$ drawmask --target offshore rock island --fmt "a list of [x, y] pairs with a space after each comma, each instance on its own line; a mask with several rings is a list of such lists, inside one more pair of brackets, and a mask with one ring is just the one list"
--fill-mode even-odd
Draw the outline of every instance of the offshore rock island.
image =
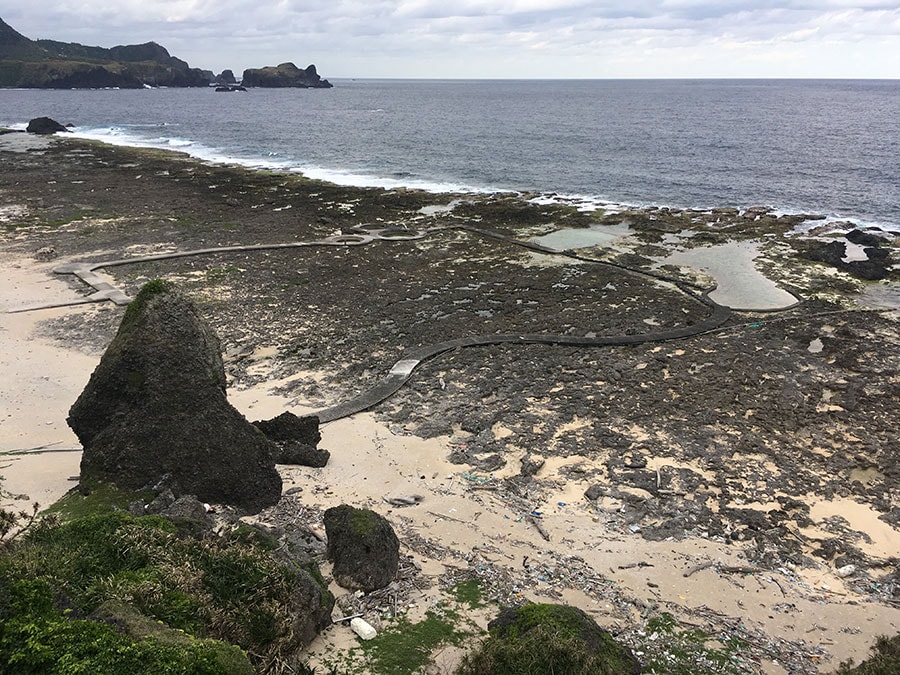
[[[217, 76], [211, 71], [192, 67], [186, 62], [173, 56], [162, 46], [154, 42], [108, 48], [47, 40], [33, 40], [21, 34], [0, 19], [0, 88], [74, 89], [107, 88], [136, 89], [151, 87], [207, 87], [213, 84], [231, 85], [235, 82], [232, 72], [227, 69]], [[244, 70], [244, 86], [265, 87], [330, 88], [331, 84], [319, 76], [314, 64], [302, 70], [291, 63], [284, 63], [279, 66]]]

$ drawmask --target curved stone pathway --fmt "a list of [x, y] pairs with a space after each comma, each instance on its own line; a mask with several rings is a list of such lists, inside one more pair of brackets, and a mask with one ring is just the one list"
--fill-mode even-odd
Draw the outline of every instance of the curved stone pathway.
[[521, 333], [480, 335], [454, 339], [409, 350], [391, 368], [387, 376], [380, 383], [349, 400], [314, 413], [324, 423], [340, 419], [371, 408], [391, 396], [406, 383], [419, 364], [440, 354], [460, 348], [504, 344], [535, 344], [586, 347], [633, 345], [682, 339], [702, 334], [716, 329], [731, 317], [733, 310], [712, 300], [707, 296], [714, 288], [703, 289], [693, 284], [657, 273], [584, 256], [568, 251], [560, 251], [530, 242], [522, 241], [488, 230], [467, 225], [452, 225], [423, 230], [417, 230], [401, 227], [358, 227], [348, 234], [340, 234], [313, 241], [209, 248], [87, 263], [69, 263], [53, 268], [56, 274], [73, 274], [96, 291], [82, 300], [21, 308], [12, 311], [19, 312], [109, 300], [118, 305], [128, 304], [132, 299], [99, 276], [97, 270], [140, 263], [212, 254], [326, 246], [359, 246], [375, 241], [408, 241], [422, 239], [444, 231], [459, 230], [509, 243], [536, 252], [614, 268], [632, 276], [657, 279], [711, 309], [706, 320], [693, 325], [636, 335], [620, 335], [589, 337]]

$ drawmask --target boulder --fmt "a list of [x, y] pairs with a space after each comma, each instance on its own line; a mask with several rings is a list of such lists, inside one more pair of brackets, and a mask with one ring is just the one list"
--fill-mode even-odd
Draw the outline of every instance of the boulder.
[[274, 466], [275, 446], [226, 401], [225, 376], [218, 338], [199, 314], [193, 303], [168, 282], [154, 281], [146, 284], [126, 310], [119, 329], [81, 395], [72, 407], [67, 421], [84, 448], [81, 464], [82, 481], [93, 479], [112, 483], [126, 489], [139, 489], [168, 475], [181, 494], [195, 494], [200, 501], [228, 504], [254, 513], [279, 501], [282, 482]]
[[285, 412], [270, 420], [256, 421], [252, 423], [270, 440], [275, 442], [288, 441], [297, 441], [315, 447], [321, 439], [321, 435], [319, 431], [319, 418], [314, 415], [299, 417], [289, 412]]
[[478, 675], [527, 672], [587, 673], [598, 674], [635, 675], [641, 672], [641, 665], [629, 648], [619, 644], [586, 613], [572, 606], [552, 604], [529, 604], [521, 607], [507, 608], [495, 619], [487, 624], [490, 636], [475, 652], [466, 656], [458, 672], [464, 675]]
[[318, 468], [325, 467], [330, 457], [330, 452], [315, 447], [321, 439], [318, 416], [309, 416], [299, 417], [289, 412], [285, 412], [269, 420], [252, 422], [265, 436], [277, 446], [276, 463], [308, 466]]
[[327, 556], [334, 563], [333, 574], [335, 581], [344, 588], [369, 592], [385, 587], [393, 580], [399, 570], [399, 541], [390, 524], [384, 517], [368, 509], [357, 509], [347, 504], [326, 510], [324, 517], [327, 540]]
[[294, 441], [287, 441], [274, 444], [278, 447], [275, 457], [275, 463], [280, 464], [306, 466], [314, 468], [321, 468], [326, 466], [330, 458], [329, 450], [319, 449], [306, 444]]
[[67, 127], [48, 117], [38, 117], [30, 120], [26, 128], [26, 132], [43, 135], [49, 135], [58, 132], [68, 132]]

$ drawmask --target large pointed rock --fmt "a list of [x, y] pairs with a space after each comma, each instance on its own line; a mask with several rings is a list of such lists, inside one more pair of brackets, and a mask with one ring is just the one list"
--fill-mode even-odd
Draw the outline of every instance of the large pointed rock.
[[127, 309], [118, 331], [82, 394], [72, 407], [67, 421], [85, 448], [81, 463], [81, 478], [108, 481], [127, 489], [138, 489], [169, 474], [183, 493], [193, 494], [203, 501], [229, 504], [254, 512], [279, 501], [282, 482], [274, 466], [274, 446], [226, 401], [225, 376], [218, 338], [200, 316], [192, 302], [167, 282], [155, 281], [146, 284]]

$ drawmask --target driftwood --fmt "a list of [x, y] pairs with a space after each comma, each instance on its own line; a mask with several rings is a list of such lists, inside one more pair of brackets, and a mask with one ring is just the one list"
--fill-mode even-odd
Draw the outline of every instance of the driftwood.
[[683, 577], [689, 577], [695, 573], [702, 570], [713, 566], [716, 563], [713, 561], [708, 561], [697, 565], [691, 568], [683, 573]]
[[550, 536], [544, 528], [537, 519], [533, 516], [528, 515], [527, 519], [537, 530], [544, 539], [549, 542], [551, 540]]
[[733, 566], [719, 565], [713, 561], [707, 561], [691, 568], [683, 573], [683, 577], [689, 577], [695, 573], [704, 569], [715, 566], [717, 571], [724, 574], [753, 574], [763, 572], [763, 569], [755, 566]]
[[436, 517], [450, 520], [461, 523], [467, 523], [467, 521], [444, 514], [439, 513], [431, 511], [426, 512]]

